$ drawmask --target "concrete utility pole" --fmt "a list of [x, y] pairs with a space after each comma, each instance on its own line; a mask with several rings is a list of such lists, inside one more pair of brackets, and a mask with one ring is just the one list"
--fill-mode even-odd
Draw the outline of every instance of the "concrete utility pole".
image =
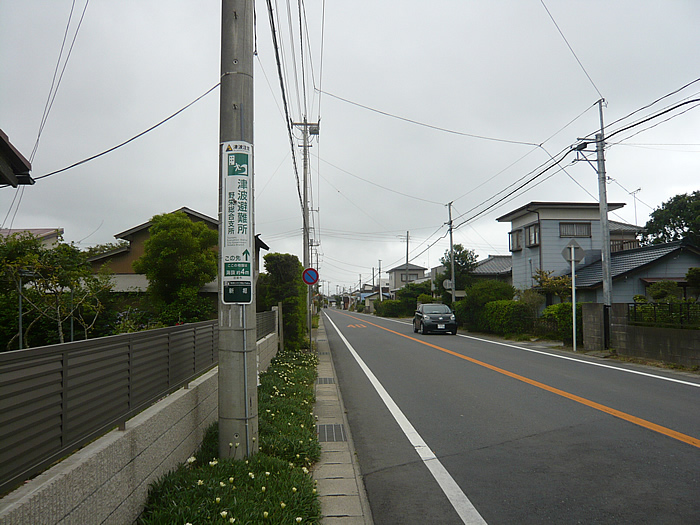
[[406, 284], [405, 286], [407, 287], [410, 281], [409, 280], [409, 231], [407, 231], [406, 238]]
[[381, 279], [381, 260], [378, 260], [378, 274], [379, 288], [378, 286], [379, 294], [379, 301], [381, 302], [383, 301], [383, 297]]
[[452, 202], [448, 203], [449, 217], [450, 250], [451, 272], [451, 297], [453, 308], [456, 301], [455, 294], [456, 283], [455, 268], [454, 259], [453, 236], [453, 225], [451, 208], [452, 206]]
[[[221, 458], [249, 456], [258, 451], [258, 416], [256, 348], [255, 267], [255, 251], [253, 242], [253, 253], [247, 255], [254, 261], [248, 266], [240, 262], [241, 274], [249, 278], [249, 286], [239, 287], [246, 298], [242, 300], [235, 298], [228, 303], [222, 290], [219, 294], [219, 345], [218, 405], [219, 415], [219, 454]], [[224, 216], [224, 171], [227, 166], [223, 163], [225, 142], [229, 148], [233, 140], [235, 145], [248, 153], [248, 162], [244, 170], [248, 180], [246, 197], [247, 216], [245, 225], [238, 224], [254, 240], [253, 165], [252, 161], [254, 92], [253, 79], [254, 0], [222, 0], [220, 115], [220, 146], [219, 231], [219, 282], [224, 284], [224, 275], [234, 275], [225, 270], [224, 251], [229, 218]], [[234, 205], [243, 202], [234, 200]]]
[[599, 192], [599, 200], [600, 222], [602, 237], [601, 259], [604, 313], [604, 334], [605, 348], [609, 348], [610, 330], [610, 312], [612, 301], [611, 252], [610, 237], [610, 232], [608, 220], [608, 209], [606, 185], [606, 176], [604, 152], [605, 143], [604, 138], [603, 109], [603, 98], [599, 102], [599, 109], [601, 129], [599, 134], [596, 134], [597, 168]]

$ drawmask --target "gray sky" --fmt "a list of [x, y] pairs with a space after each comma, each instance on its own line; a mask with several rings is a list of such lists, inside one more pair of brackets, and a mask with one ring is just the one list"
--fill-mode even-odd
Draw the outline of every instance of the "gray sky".
[[[596, 201], [599, 195], [595, 170], [584, 161], [571, 165], [572, 156], [512, 196], [480, 215], [518, 181], [535, 175], [550, 159], [600, 128], [597, 100], [605, 97], [604, 117], [607, 134], [684, 100], [700, 98], [700, 81], [623, 120], [617, 121], [699, 78], [700, 1], [545, 0], [492, 0], [380, 1], [324, 2], [306, 0], [303, 73], [297, 11], [287, 17], [285, 1], [276, 3], [292, 120], [321, 120], [321, 132], [311, 151], [314, 238], [320, 240], [320, 274], [330, 292], [368, 280], [381, 258], [383, 271], [404, 263], [406, 231], [410, 231], [410, 262], [427, 267], [437, 265], [448, 246], [446, 202], [454, 201], [455, 225], [478, 214], [455, 231], [455, 240], [483, 257], [508, 253], [508, 226], [494, 219], [530, 201]], [[220, 1], [93, 0], [88, 5], [32, 162], [35, 178], [115, 146], [164, 119], [217, 84], [219, 76]], [[218, 89], [167, 123], [112, 153], [19, 190], [0, 188], [0, 218], [5, 228], [63, 227], [66, 240], [84, 247], [114, 241], [115, 234], [182, 206], [216, 217], [218, 193]], [[653, 209], [676, 194], [700, 190], [700, 109], [691, 104], [612, 137], [606, 153], [609, 201], [627, 203], [610, 219], [643, 225]], [[0, 3], [0, 127], [26, 157], [33, 151], [71, 10], [70, 0], [21, 0]], [[275, 252], [302, 254], [302, 218], [282, 106], [266, 2], [258, 1], [255, 130], [256, 230]], [[86, 2], [76, 0], [59, 75]], [[421, 126], [385, 114], [433, 126]]]

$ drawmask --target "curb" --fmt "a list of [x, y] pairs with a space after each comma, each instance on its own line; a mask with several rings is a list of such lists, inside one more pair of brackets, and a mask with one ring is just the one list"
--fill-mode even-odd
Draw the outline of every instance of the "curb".
[[321, 521], [322, 525], [373, 525], [372, 517], [354, 448], [346, 414], [336, 376], [322, 315], [319, 315], [319, 329], [313, 331], [319, 360], [316, 388], [316, 401], [314, 409], [321, 448], [321, 457], [312, 470], [312, 477], [316, 480], [322, 514]]

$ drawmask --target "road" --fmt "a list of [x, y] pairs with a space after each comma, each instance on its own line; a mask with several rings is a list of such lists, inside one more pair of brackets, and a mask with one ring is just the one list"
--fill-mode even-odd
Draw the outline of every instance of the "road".
[[429, 524], [626, 523], [700, 523], [700, 376], [594, 358], [526, 344], [465, 336], [414, 334], [410, 323], [324, 308], [324, 322], [358, 458], [375, 522], [379, 525], [424, 523]]

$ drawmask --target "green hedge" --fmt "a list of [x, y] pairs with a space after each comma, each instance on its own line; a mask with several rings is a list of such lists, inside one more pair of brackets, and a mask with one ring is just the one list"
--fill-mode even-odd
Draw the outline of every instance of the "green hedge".
[[483, 324], [487, 331], [499, 335], [527, 333], [531, 331], [533, 322], [529, 306], [519, 301], [507, 300], [498, 300], [486, 304], [483, 309], [480, 316]]
[[[542, 315], [543, 319], [556, 321], [557, 325], [557, 330], [556, 334], [558, 338], [562, 340], [565, 344], [569, 344], [573, 342], [572, 331], [573, 333], [572, 307], [572, 303], [561, 303], [547, 306]], [[582, 343], [583, 339], [582, 306], [578, 302], [576, 306], [577, 326], [577, 341]]]

